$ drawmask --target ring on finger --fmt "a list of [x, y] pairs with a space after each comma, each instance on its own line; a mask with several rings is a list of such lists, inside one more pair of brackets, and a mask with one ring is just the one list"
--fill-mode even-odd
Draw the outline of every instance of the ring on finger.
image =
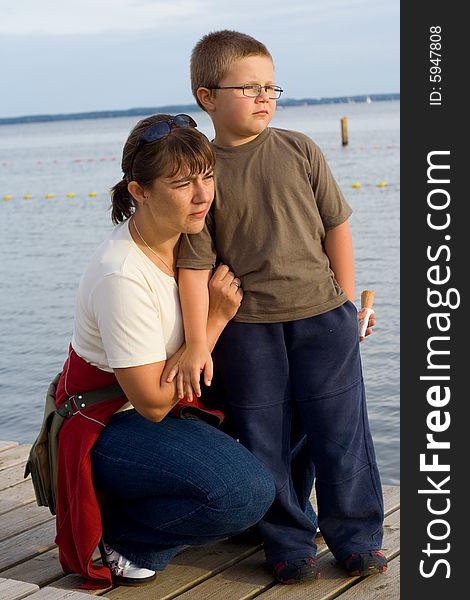
[[241, 284], [240, 280], [235, 278], [232, 282], [232, 284], [233, 284], [238, 288], [240, 288]]

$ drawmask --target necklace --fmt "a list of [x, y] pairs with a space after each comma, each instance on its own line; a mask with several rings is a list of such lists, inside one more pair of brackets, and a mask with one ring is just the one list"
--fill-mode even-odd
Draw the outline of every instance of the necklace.
[[132, 221], [136, 232], [141, 240], [150, 251], [161, 261], [172, 274], [174, 273], [174, 269], [169, 266], [166, 262], [154, 249], [150, 247], [141, 234], [138, 228], [134, 218], [132, 218]]

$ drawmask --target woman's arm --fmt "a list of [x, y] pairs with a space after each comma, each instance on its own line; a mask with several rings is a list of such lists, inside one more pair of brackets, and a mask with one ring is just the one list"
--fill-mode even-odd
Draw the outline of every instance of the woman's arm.
[[167, 361], [160, 361], [160, 362], [132, 367], [122, 368], [115, 368], [114, 373], [119, 384], [130, 402], [141, 415], [151, 421], [158, 422], [162, 420], [172, 407], [178, 400], [175, 390], [175, 386], [162, 381], [162, 374]]
[[[141, 415], [150, 420], [160, 422], [178, 401], [178, 396], [175, 381], [167, 382], [169, 371], [179, 360], [185, 348], [184, 344], [172, 357], [167, 360], [140, 366], [114, 369], [117, 380], [130, 402]], [[209, 283], [209, 308], [206, 329], [206, 339], [211, 351], [215, 345], [218, 338], [228, 322], [236, 314], [242, 298], [242, 292], [233, 284], [234, 276], [226, 266], [222, 265], [217, 268]]]

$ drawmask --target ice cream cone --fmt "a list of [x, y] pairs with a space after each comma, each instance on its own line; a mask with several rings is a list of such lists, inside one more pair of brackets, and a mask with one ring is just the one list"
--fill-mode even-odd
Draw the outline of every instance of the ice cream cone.
[[372, 307], [373, 305], [375, 293], [370, 290], [363, 290], [361, 294], [361, 301], [362, 317], [359, 322], [359, 334], [360, 340], [364, 339], [367, 329], [370, 315], [374, 313], [374, 311]]
[[361, 307], [364, 308], [372, 308], [374, 300], [375, 293], [373, 291], [369, 290], [364, 290], [361, 294]]

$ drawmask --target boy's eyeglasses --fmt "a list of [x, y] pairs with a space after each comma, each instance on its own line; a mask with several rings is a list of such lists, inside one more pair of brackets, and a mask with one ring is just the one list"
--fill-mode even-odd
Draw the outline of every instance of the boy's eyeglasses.
[[173, 128], [196, 128], [197, 124], [193, 118], [186, 114], [180, 114], [172, 116], [166, 120], [159, 121], [154, 123], [144, 130], [139, 139], [136, 145], [131, 162], [130, 170], [131, 174], [135, 158], [139, 150], [143, 144], [150, 143], [161, 140], [167, 137]]
[[264, 86], [257, 84], [245, 84], [247, 85], [235, 86], [223, 86], [208, 88], [212, 90], [231, 89], [241, 89], [244, 96], [252, 98], [257, 98], [261, 93], [263, 89], [267, 95], [269, 99], [279, 99], [283, 91], [281, 87], [272, 85], [268, 85]]

